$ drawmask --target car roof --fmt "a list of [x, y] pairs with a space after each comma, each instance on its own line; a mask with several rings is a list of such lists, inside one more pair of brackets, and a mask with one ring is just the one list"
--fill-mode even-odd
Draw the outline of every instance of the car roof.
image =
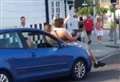
[[0, 33], [5, 33], [9, 32], [7, 33], [12, 32], [16, 32], [29, 31], [38, 31], [43, 33], [45, 32], [39, 29], [27, 28], [6, 28], [4, 29], [0, 29]]

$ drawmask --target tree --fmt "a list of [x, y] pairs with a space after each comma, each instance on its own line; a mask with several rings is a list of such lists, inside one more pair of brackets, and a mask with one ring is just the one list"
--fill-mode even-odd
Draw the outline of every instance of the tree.
[[80, 15], [86, 15], [87, 16], [93, 13], [93, 11], [92, 7], [79, 7], [78, 10], [77, 14]]
[[[79, 15], [93, 15], [93, 8], [91, 7], [79, 7], [77, 13]], [[106, 11], [109, 9], [105, 8], [96, 7], [97, 12], [96, 13], [100, 15], [103, 15], [108, 12]]]
[[[93, 15], [93, 7], [92, 3], [93, 5], [93, 0], [75, 0], [75, 6], [77, 7], [75, 7], [78, 15], [91, 15], [89, 14]], [[96, 5], [96, 13], [100, 15], [102, 15], [106, 13], [107, 13], [108, 8], [107, 10], [107, 8], [102, 8], [98, 6], [100, 5]], [[87, 5], [85, 6], [81, 5], [85, 2]], [[99, 0], [96, 0], [96, 4], [97, 4]], [[79, 5], [79, 3], [80, 3], [80, 4]]]
[[75, 8], [77, 12], [78, 10], [78, 8], [83, 6], [81, 5], [85, 2], [89, 5], [91, 5], [93, 2], [93, 0], [75, 0]]
[[79, 10], [77, 9], [83, 5], [81, 4], [85, 1], [83, 0], [75, 0], [75, 8], [77, 12]]
[[97, 14], [102, 15], [106, 13], [107, 13], [108, 9], [108, 8], [97, 7], [96, 6]]

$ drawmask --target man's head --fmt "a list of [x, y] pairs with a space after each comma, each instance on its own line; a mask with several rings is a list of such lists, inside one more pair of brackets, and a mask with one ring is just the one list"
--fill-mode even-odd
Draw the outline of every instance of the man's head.
[[58, 18], [54, 20], [54, 26], [59, 28], [64, 27], [64, 19], [62, 18]]
[[20, 19], [21, 26], [25, 27], [26, 21], [26, 20], [25, 16], [21, 16]]
[[79, 17], [79, 21], [83, 21], [83, 17], [81, 17], [83, 16]]
[[52, 30], [52, 26], [48, 23], [44, 23], [44, 31], [50, 33]]

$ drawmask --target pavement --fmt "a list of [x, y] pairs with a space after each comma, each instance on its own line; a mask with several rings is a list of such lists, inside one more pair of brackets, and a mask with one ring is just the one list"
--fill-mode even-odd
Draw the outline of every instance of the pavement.
[[95, 56], [100, 60], [102, 60], [106, 58], [115, 54], [119, 54], [120, 52], [120, 40], [117, 39], [117, 44], [114, 44], [114, 41], [110, 41], [109, 38], [109, 30], [105, 30], [104, 33], [103, 39], [101, 43], [99, 43], [96, 41], [96, 37], [94, 33], [92, 35], [92, 42], [91, 47]]

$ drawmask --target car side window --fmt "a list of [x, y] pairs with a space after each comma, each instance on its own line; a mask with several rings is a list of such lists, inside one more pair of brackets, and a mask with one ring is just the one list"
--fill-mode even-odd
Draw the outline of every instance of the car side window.
[[3, 33], [1, 34], [0, 35], [0, 48], [23, 48], [22, 42], [21, 41], [17, 33]]
[[37, 34], [36, 33], [28, 32], [24, 32], [20, 33], [22, 34], [22, 39], [24, 43], [26, 43], [27, 48], [37, 48], [37, 44], [36, 40]]
[[45, 48], [58, 47], [59, 46], [58, 42], [50, 37], [50, 36], [43, 33], [44, 34], [40, 33], [35, 32], [37, 33], [29, 32], [23, 32], [22, 35], [23, 36], [25, 41], [27, 44], [28, 48]]
[[44, 35], [44, 39], [43, 39], [47, 46], [46, 45], [47, 48], [52, 47], [59, 47], [59, 45], [58, 41], [48, 35]]

